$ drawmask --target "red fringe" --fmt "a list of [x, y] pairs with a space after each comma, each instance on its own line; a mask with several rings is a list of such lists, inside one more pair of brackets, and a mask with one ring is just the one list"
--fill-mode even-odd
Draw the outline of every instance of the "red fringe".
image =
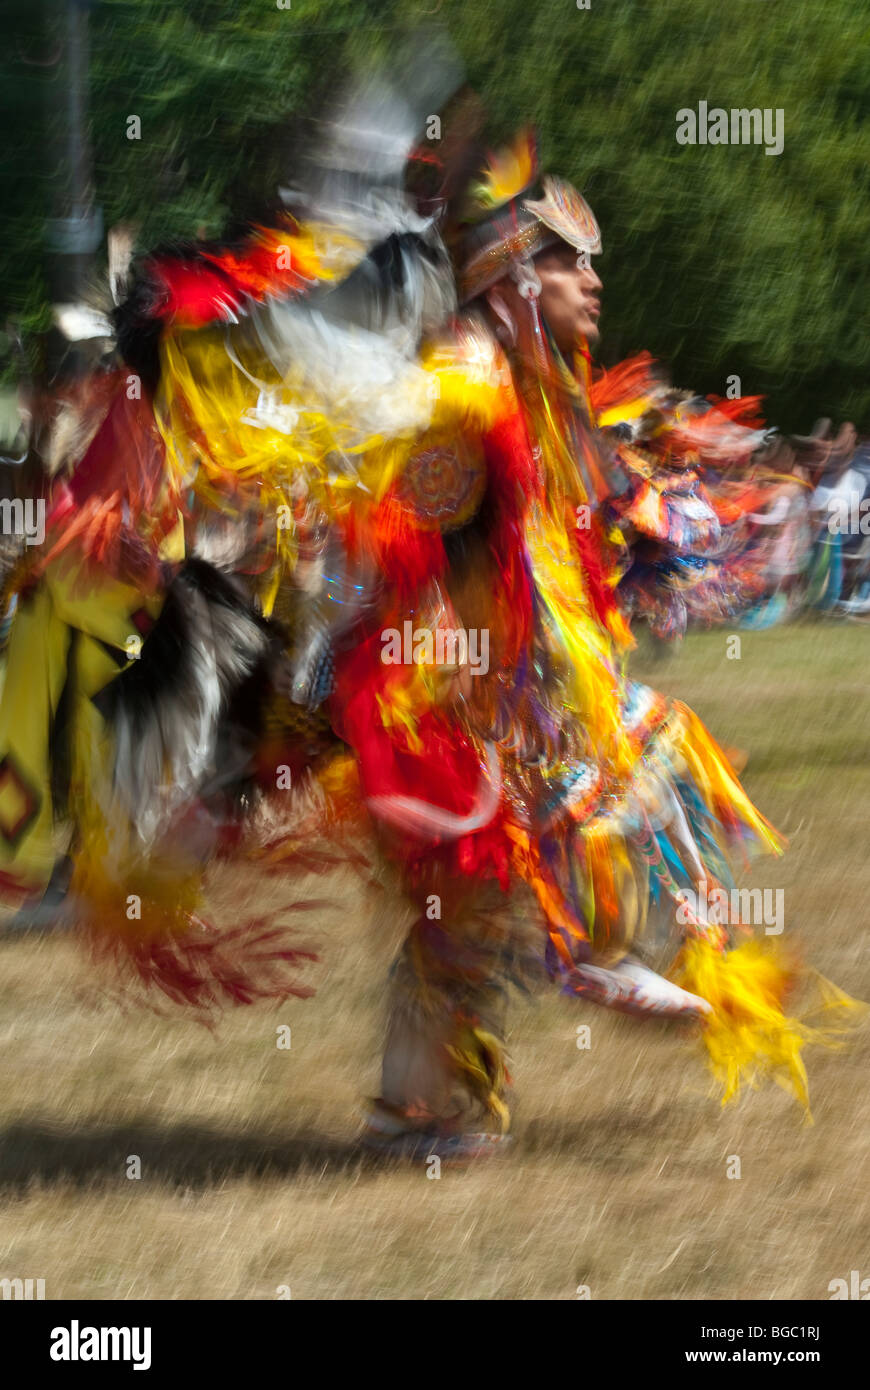
[[593, 413], [597, 415], [609, 409], [646, 395], [657, 383], [654, 368], [654, 360], [649, 352], [644, 351], [608, 369], [600, 368], [590, 386], [589, 395]]
[[[191, 918], [191, 929], [182, 935], [156, 938], [121, 938], [94, 931], [89, 938], [96, 959], [113, 964], [123, 983], [136, 981], [148, 991], [157, 990], [175, 1005], [192, 1008], [203, 1022], [219, 1009], [228, 1006], [237, 1007], [267, 1000], [281, 1002], [291, 997], [310, 998], [314, 990], [286, 973], [307, 961], [317, 961], [317, 954], [288, 944], [288, 927], [271, 925], [284, 910], [258, 917], [234, 929], [219, 930], [197, 918]], [[291, 905], [291, 910], [303, 910], [316, 904], [310, 902]]]

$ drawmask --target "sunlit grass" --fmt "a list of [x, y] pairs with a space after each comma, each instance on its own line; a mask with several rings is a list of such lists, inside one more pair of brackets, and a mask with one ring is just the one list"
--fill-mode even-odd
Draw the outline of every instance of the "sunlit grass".
[[[829, 1281], [866, 1267], [870, 1221], [866, 1180], [868, 1033], [845, 1052], [808, 1057], [815, 1126], [807, 1129], [792, 1101], [773, 1087], [723, 1111], [711, 1095], [698, 1043], [670, 1026], [643, 1024], [550, 997], [516, 1004], [509, 1040], [516, 1083], [515, 1150], [509, 1158], [428, 1180], [425, 1166], [378, 1165], [355, 1151], [360, 1098], [377, 1090], [382, 984], [405, 921], [342, 877], [329, 887], [344, 905], [318, 926], [317, 996], [274, 1012], [250, 1010], [224, 1020], [215, 1038], [191, 1022], [120, 1012], [94, 995], [93, 977], [69, 940], [25, 939], [0, 949], [0, 1276], [45, 1278], [48, 1298], [275, 1298], [285, 1284], [295, 1298], [574, 1298], [581, 1283], [597, 1298], [827, 1298]], [[785, 889], [786, 933], [804, 943], [809, 960], [854, 995], [870, 999], [866, 936], [870, 794], [866, 632], [858, 626], [810, 623], [762, 634], [743, 634], [741, 660], [727, 660], [724, 631], [697, 635], [664, 663], [637, 662], [638, 674], [693, 704], [723, 742], [750, 754], [743, 780], [757, 803], [792, 839], [787, 857], [756, 869], [750, 882]], [[251, 875], [223, 875], [214, 887], [225, 910], [251, 899]], [[591, 1051], [576, 1049], [579, 1021], [592, 1025]], [[293, 1027], [290, 1051], [275, 1048], [278, 1023]], [[726, 1159], [741, 1157], [741, 1180], [726, 1179]], [[125, 1176], [130, 1155], [141, 1157], [142, 1179]], [[258, 899], [267, 908], [283, 891], [270, 886]]]

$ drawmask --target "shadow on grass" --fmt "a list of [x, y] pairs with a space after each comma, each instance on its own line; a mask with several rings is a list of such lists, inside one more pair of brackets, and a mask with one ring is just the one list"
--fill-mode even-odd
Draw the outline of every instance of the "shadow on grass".
[[[70, 1129], [49, 1124], [20, 1122], [0, 1131], [0, 1192], [23, 1192], [33, 1184], [71, 1184], [84, 1189], [96, 1184], [127, 1182], [128, 1160], [135, 1155], [141, 1160], [141, 1177], [144, 1182], [169, 1184], [181, 1189], [210, 1189], [231, 1178], [278, 1179], [332, 1171], [376, 1174], [389, 1167], [425, 1161], [372, 1153], [355, 1140], [343, 1141], [310, 1132], [284, 1136], [254, 1131], [228, 1132], [197, 1125], [161, 1126], [146, 1122], [114, 1126]], [[678, 1115], [672, 1110], [642, 1115], [630, 1109], [610, 1108], [569, 1122], [534, 1118], [521, 1127], [509, 1152], [515, 1161], [538, 1155], [568, 1158], [593, 1169], [627, 1173], [648, 1163], [650, 1143], [673, 1132]]]
[[210, 1188], [229, 1178], [283, 1178], [316, 1170], [378, 1167], [378, 1160], [354, 1142], [344, 1142], [314, 1133], [287, 1136], [246, 1131], [229, 1133], [197, 1125], [161, 1126], [146, 1122], [114, 1126], [70, 1129], [46, 1124], [21, 1122], [0, 1131], [0, 1191], [22, 1191], [32, 1184], [71, 1183], [82, 1188], [107, 1181], [127, 1182], [128, 1157], [134, 1155], [140, 1158], [142, 1181], [174, 1184], [183, 1188]]

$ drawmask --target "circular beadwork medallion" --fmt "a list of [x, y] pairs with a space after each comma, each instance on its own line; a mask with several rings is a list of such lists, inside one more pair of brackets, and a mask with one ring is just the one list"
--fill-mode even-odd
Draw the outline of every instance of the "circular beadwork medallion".
[[411, 508], [421, 523], [444, 530], [449, 530], [467, 523], [480, 506], [486, 485], [486, 468], [482, 449], [476, 451], [462, 441], [439, 445], [419, 451], [410, 458], [397, 485], [397, 494], [401, 502]]

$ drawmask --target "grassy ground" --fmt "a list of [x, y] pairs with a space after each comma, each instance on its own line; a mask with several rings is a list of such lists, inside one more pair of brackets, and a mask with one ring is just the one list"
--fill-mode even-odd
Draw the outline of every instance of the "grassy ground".
[[[45, 1278], [47, 1298], [275, 1298], [285, 1285], [295, 1298], [575, 1298], [581, 1284], [597, 1299], [827, 1299], [832, 1278], [870, 1274], [870, 1195], [865, 1177], [870, 1100], [866, 1084], [870, 1028], [845, 1053], [809, 1055], [815, 1126], [806, 1128], [794, 1103], [776, 1088], [747, 1095], [726, 1111], [711, 1097], [698, 1043], [667, 1025], [646, 1025], [554, 997], [516, 1005], [509, 1039], [518, 1092], [512, 1157], [427, 1180], [425, 1166], [378, 1165], [353, 1150], [361, 1097], [377, 1090], [383, 980], [403, 928], [343, 877], [330, 886], [346, 908], [323, 925], [317, 996], [274, 1012], [243, 1011], [211, 1035], [193, 1023], [127, 1012], [93, 996], [91, 975], [69, 941], [49, 937], [4, 944], [0, 952], [0, 1276]], [[726, 659], [726, 632], [698, 635], [662, 663], [639, 658], [638, 675], [691, 703], [722, 741], [749, 751], [744, 780], [752, 796], [791, 841], [786, 859], [763, 865], [749, 882], [785, 890], [786, 936], [803, 940], [812, 963], [854, 995], [870, 999], [870, 968], [865, 950], [870, 756], [867, 631], [857, 626], [810, 623], [768, 633], [743, 634], [740, 659]], [[269, 901], [253, 878], [215, 883], [226, 905], [240, 892]], [[592, 1025], [591, 1050], [576, 1048], [577, 1023]], [[276, 1049], [277, 1025], [292, 1025], [291, 1050]], [[742, 1161], [739, 1181], [725, 1176], [732, 1155]], [[141, 1158], [141, 1179], [126, 1176], [131, 1155]]]

